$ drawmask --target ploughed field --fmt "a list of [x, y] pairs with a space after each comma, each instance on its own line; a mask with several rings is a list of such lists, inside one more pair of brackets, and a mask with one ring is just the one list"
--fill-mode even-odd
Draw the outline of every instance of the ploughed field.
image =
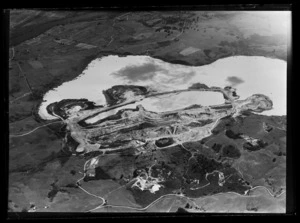
[[[249, 166], [247, 156], [251, 157], [252, 151], [271, 149], [274, 143], [273, 138], [255, 137], [246, 133], [235, 133], [234, 128], [238, 128], [251, 111], [260, 112], [272, 109], [272, 101], [266, 96], [257, 94], [241, 101], [233, 88], [206, 87], [200, 84], [200, 87], [168, 92], [153, 92], [145, 87], [137, 86], [115, 86], [105, 92], [106, 96], [109, 100], [109, 106], [96, 106], [84, 99], [68, 99], [53, 103], [47, 106], [48, 113], [63, 120], [66, 126], [65, 146], [70, 153], [83, 154], [87, 159], [85, 166], [86, 173], [83, 184], [92, 181], [112, 179], [127, 189], [133, 196], [137, 204], [145, 207], [162, 196], [169, 194], [177, 194], [193, 198], [227, 192], [235, 192], [239, 194], [247, 194], [253, 186], [262, 182], [253, 177], [258, 170], [253, 170], [243, 173]], [[219, 105], [202, 106], [196, 104], [172, 111], [155, 112], [146, 110], [141, 104], [145, 99], [162, 95], [170, 95], [183, 93], [187, 91], [194, 91], [200, 94], [205, 91], [211, 91], [223, 94], [226, 103]], [[269, 171], [276, 166], [273, 158], [257, 161]], [[116, 108], [120, 108], [115, 114], [104, 117], [98, 115]], [[134, 108], [121, 108], [134, 103], [140, 104]], [[268, 134], [273, 131], [269, 125], [264, 132]], [[281, 185], [273, 188], [275, 193], [281, 190]], [[276, 133], [284, 138], [285, 130]], [[130, 100], [125, 97], [130, 91]], [[275, 156], [277, 151], [270, 150]], [[250, 113], [250, 117], [258, 116]], [[93, 117], [93, 122], [87, 121]]]

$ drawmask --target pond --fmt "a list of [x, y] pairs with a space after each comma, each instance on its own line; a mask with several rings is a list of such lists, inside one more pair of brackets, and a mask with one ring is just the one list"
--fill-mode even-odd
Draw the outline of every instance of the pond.
[[[215, 86], [219, 87], [232, 86], [237, 89], [237, 94], [243, 99], [258, 93], [270, 97], [273, 102], [273, 109], [262, 113], [265, 115], [286, 115], [286, 95], [287, 63], [282, 60], [269, 58], [258, 56], [237, 56], [220, 59], [208, 65], [200, 66], [189, 66], [177, 64], [173, 64], [147, 56], [126, 56], [121, 57], [114, 55], [96, 59], [91, 62], [80, 76], [73, 80], [62, 84], [62, 85], [48, 92], [44, 96], [44, 102], [40, 105], [39, 114], [43, 119], [51, 120], [57, 118], [47, 113], [46, 108], [48, 104], [65, 99], [79, 99], [84, 98], [94, 102], [98, 105], [105, 105], [106, 101], [102, 91], [107, 89], [115, 85], [123, 85], [128, 84], [135, 85], [148, 86], [159, 91], [166, 91], [178, 89], [186, 89], [194, 83], [200, 82], [210, 87]], [[128, 105], [128, 108], [134, 108], [137, 104], [141, 104], [147, 109], [154, 111], [166, 111], [185, 107], [194, 104], [209, 105], [222, 104], [224, 101], [223, 96], [217, 92], [187, 92], [181, 94], [158, 99], [159, 98], [149, 98], [135, 104]], [[109, 111], [112, 114], [116, 111]]]

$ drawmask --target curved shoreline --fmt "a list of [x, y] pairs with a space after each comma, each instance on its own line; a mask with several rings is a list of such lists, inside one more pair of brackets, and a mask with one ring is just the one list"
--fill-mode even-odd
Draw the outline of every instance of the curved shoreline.
[[[45, 95], [51, 92], [51, 90], [58, 88], [64, 84], [75, 80], [78, 79], [79, 76], [83, 75], [87, 75], [88, 74], [83, 74], [86, 69], [87, 71], [88, 67], [86, 67], [79, 75], [69, 80], [64, 82], [58, 86], [46, 92], [43, 97], [45, 98]], [[90, 61], [94, 61], [96, 59], [104, 59], [105, 57], [112, 56], [122, 57], [123, 54], [110, 54], [106, 55], [102, 52], [99, 52], [96, 57], [95, 55], [93, 60]], [[205, 65], [201, 66], [188, 66], [186, 67], [192, 69], [192, 67], [200, 68], [204, 66]], [[107, 100], [105, 93], [104, 96], [100, 94], [103, 94], [104, 93], [100, 93], [99, 95], [99, 99], [101, 98], [102, 101], [102, 96], [106, 99]], [[81, 97], [79, 98], [86, 98], [91, 101], [95, 101], [95, 99], [90, 99], [86, 96]], [[235, 57], [233, 57], [231, 56], [226, 58], [243, 57], [250, 57], [248, 56], [233, 56]], [[47, 118], [48, 114], [45, 113], [45, 120], [50, 120], [53, 118]], [[141, 54], [141, 56], [144, 56], [155, 59], [157, 58], [150, 56]], [[159, 60], [164, 63], [166, 63], [165, 61], [160, 58]], [[186, 66], [179, 63], [174, 64], [177, 65], [184, 66]], [[258, 56], [252, 56], [255, 57], [264, 58], [266, 57]], [[132, 56], [140, 56], [139, 54], [135, 54]], [[217, 60], [208, 64], [212, 64], [219, 60]], [[97, 95], [91, 95], [91, 98], [93, 98]], [[270, 116], [273, 114], [264, 114]], [[47, 102], [42, 102], [41, 105], [44, 104], [42, 103], [47, 103]], [[46, 104], [42, 107], [48, 106]], [[124, 55], [123, 57], [125, 57], [128, 55]], [[41, 106], [40, 106], [39, 112], [40, 112]], [[116, 83], [117, 85], [121, 83]], [[101, 103], [102, 105], [106, 103]], [[280, 116], [278, 115], [273, 115], [276, 116]], [[112, 86], [108, 86], [106, 87], [110, 87]], [[51, 103], [49, 101], [48, 104]], [[164, 66], [164, 65], [165, 64], [161, 65]], [[182, 70], [184, 68], [183, 66]], [[211, 76], [214, 77], [214, 76], [215, 75]], [[127, 63], [129, 62], [124, 62]]]

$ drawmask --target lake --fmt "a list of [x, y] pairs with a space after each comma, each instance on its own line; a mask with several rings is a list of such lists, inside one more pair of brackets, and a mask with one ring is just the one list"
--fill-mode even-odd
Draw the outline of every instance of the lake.
[[[122, 85], [129, 84], [134, 85], [149, 86], [154, 89], [160, 91], [166, 91], [178, 89], [186, 89], [194, 83], [200, 82], [210, 87], [215, 86], [219, 87], [232, 86], [237, 89], [237, 94], [243, 99], [258, 93], [270, 97], [273, 102], [273, 109], [262, 113], [265, 115], [286, 115], [286, 95], [287, 63], [282, 60], [269, 58], [258, 56], [237, 56], [220, 59], [208, 65], [200, 66], [189, 66], [177, 64], [173, 64], [147, 56], [129, 56], [121, 57], [114, 55], [93, 60], [87, 67], [80, 76], [73, 80], [62, 84], [62, 85], [48, 92], [44, 96], [44, 102], [40, 105], [39, 114], [43, 119], [51, 120], [57, 118], [47, 113], [46, 108], [48, 104], [65, 99], [77, 99], [84, 98], [94, 102], [98, 105], [105, 105], [106, 101], [102, 91], [107, 89], [115, 85]], [[128, 106], [128, 108], [134, 107], [138, 104], [142, 104], [147, 109], [153, 111], [164, 111], [182, 108], [194, 104], [209, 105], [222, 104], [224, 101], [222, 94], [215, 92], [186, 92], [179, 95], [156, 99], [154, 98], [148, 98], [143, 101]], [[112, 114], [117, 111], [109, 111]]]

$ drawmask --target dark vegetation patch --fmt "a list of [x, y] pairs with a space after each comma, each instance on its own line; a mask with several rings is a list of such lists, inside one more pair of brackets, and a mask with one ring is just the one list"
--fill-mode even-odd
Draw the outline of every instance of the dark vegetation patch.
[[69, 159], [71, 155], [71, 153], [64, 152], [60, 151], [59, 153], [58, 151], [57, 158], [59, 161], [61, 166], [63, 167], [64, 165]]
[[162, 187], [157, 191], [154, 193], [149, 192], [151, 191], [145, 190], [143, 191], [141, 190], [137, 187], [132, 187], [134, 188], [129, 187], [128, 189], [132, 194], [137, 204], [142, 205], [140, 206], [145, 207], [163, 195], [172, 193], [173, 189], [168, 188], [166, 187]]
[[212, 148], [216, 153], [219, 153], [222, 147], [222, 145], [220, 144], [214, 143], [214, 146], [213, 144]]
[[231, 130], [227, 130], [226, 129], [225, 134], [228, 138], [235, 139], [242, 139], [241, 135], [243, 134], [239, 133], [235, 133]]
[[155, 141], [155, 145], [158, 147], [165, 147], [173, 144], [174, 142], [173, 138], [162, 138], [160, 139], [159, 139]]
[[194, 104], [192, 105], [187, 107], [182, 110], [188, 110], [193, 109], [202, 108], [203, 106], [198, 104]]
[[268, 132], [272, 131], [273, 130], [273, 126], [272, 128], [268, 123], [265, 123], [264, 130]]
[[198, 82], [199, 83], [195, 83], [191, 85], [188, 89], [208, 89], [210, 88], [206, 85]]
[[78, 188], [78, 185], [74, 183], [70, 183], [66, 185], [63, 187], [72, 188]]
[[133, 172], [133, 178], [136, 178], [138, 175], [139, 177], [140, 171], [139, 169], [135, 169]]
[[[164, 157], [166, 159], [166, 163], [165, 162], [161, 162], [160, 164], [154, 166], [153, 168], [153, 172], [152, 176], [156, 177], [160, 173], [165, 180], [165, 181], [160, 183], [162, 186], [159, 190], [154, 193], [152, 193], [146, 190], [142, 191], [139, 188], [135, 187], [131, 188], [131, 187], [127, 188], [130, 190], [134, 197], [137, 203], [144, 207], [148, 205], [155, 200], [162, 196], [166, 194], [175, 193], [172, 191], [180, 189], [182, 186], [182, 178], [180, 173], [176, 172], [176, 169], [170, 165], [166, 164], [168, 161], [169, 163], [167, 154], [171, 155], [172, 153], [173, 161], [174, 161], [178, 159], [177, 163], [177, 167], [178, 165], [185, 166], [179, 163], [181, 158], [179, 157], [178, 157], [180, 154], [167, 152]], [[137, 177], [141, 173], [141, 169], [136, 169], [133, 174], [133, 177]], [[146, 172], [150, 169], [146, 167], [144, 168], [143, 168]], [[167, 174], [171, 171], [171, 175]], [[146, 166], [150, 166], [151, 164], [150, 163]], [[177, 146], [173, 148], [176, 150]], [[181, 160], [182, 163], [182, 159], [186, 159], [183, 157]], [[145, 159], [143, 159], [145, 164]], [[170, 149], [165, 149], [168, 150]]]
[[201, 154], [195, 154], [194, 157], [195, 157], [192, 162], [189, 162], [188, 170], [186, 174], [187, 176], [187, 178], [195, 178], [200, 180], [201, 181], [205, 180], [205, 174], [208, 173], [212, 172], [221, 168], [222, 168], [222, 164], [220, 163], [219, 163], [213, 159], [210, 159]]
[[213, 138], [213, 135], [211, 135], [209, 136], [204, 138], [200, 140], [200, 142], [202, 145], [206, 143], [211, 139]]
[[240, 151], [239, 150], [236, 146], [230, 145], [225, 145], [222, 149], [222, 156], [231, 158], [235, 158], [236, 159], [240, 157], [241, 155]]
[[181, 207], [179, 207], [176, 212], [177, 213], [190, 213], [188, 211]]
[[99, 166], [95, 168], [95, 175], [94, 177], [90, 176], [84, 176], [86, 177], [82, 180], [85, 182], [91, 181], [94, 180], [105, 180], [113, 178], [105, 172], [107, 171], [105, 171]]
[[175, 64], [179, 64], [191, 66], [194, 64], [192, 64], [187, 61], [175, 59], [175, 60], [170, 61], [171, 63]]
[[45, 165], [49, 162], [56, 160], [58, 160], [59, 161], [61, 166], [65, 166], [63, 165], [68, 161], [71, 156], [71, 153], [62, 149], [62, 150], [59, 151], [55, 153], [56, 152], [52, 152], [51, 155], [44, 159], [42, 163], [38, 164], [41, 165]]
[[[169, 180], [174, 177], [174, 168], [173, 168], [164, 162], [157, 162], [159, 163], [152, 167], [151, 172], [151, 176], [154, 177], [162, 176], [165, 180]], [[170, 172], [170, 176], [169, 174]]]
[[192, 208], [192, 204], [191, 206], [188, 202], [185, 206], [185, 208], [190, 209], [188, 208]]
[[54, 198], [57, 194], [59, 192], [68, 193], [68, 191], [64, 189], [63, 189], [56, 185], [56, 182], [55, 182], [51, 184], [52, 189], [51, 190], [48, 194], [47, 196], [50, 200], [50, 202], [52, 202]]
[[210, 49], [204, 49], [203, 51], [207, 57], [210, 57], [210, 55], [209, 55], [211, 51]]
[[166, 159], [170, 161], [170, 166], [175, 167], [179, 169], [181, 169], [182, 166], [187, 164], [189, 157], [190, 159], [191, 153], [188, 151], [187, 151], [180, 146], [176, 145], [176, 146], [163, 150], [161, 152], [166, 158]]
[[[140, 175], [142, 169], [148, 170], [154, 160], [158, 159], [156, 165], [152, 167], [152, 176], [156, 177], [160, 175], [166, 180], [160, 184], [164, 185], [157, 191], [154, 194], [148, 191], [142, 191], [138, 188], [134, 187], [135, 188], [128, 187], [127, 189], [131, 191], [137, 203], [144, 207], [148, 205], [156, 199], [165, 194], [171, 193], [182, 188], [182, 190], [187, 196], [196, 197], [223, 192], [232, 191], [243, 194], [248, 187], [239, 178], [235, 169], [231, 167], [231, 164], [218, 162], [214, 159], [209, 158], [205, 155], [197, 153], [194, 153], [194, 158], [190, 158], [192, 154], [179, 146], [175, 146], [171, 148], [162, 150], [158, 150], [150, 154], [146, 154], [143, 156], [137, 156], [139, 160], [135, 160], [136, 169], [133, 173], [133, 177]], [[215, 169], [223, 172], [225, 177], [231, 175], [232, 175], [221, 188], [218, 184], [218, 173], [210, 174], [205, 178], [207, 173], [212, 173]], [[210, 185], [202, 189], [196, 190], [192, 190], [189, 188], [193, 187], [197, 188], [194, 183], [191, 182], [195, 179], [199, 179], [199, 185], [205, 185], [210, 181]], [[188, 150], [192, 146], [197, 146], [192, 143], [185, 143], [184, 145]], [[236, 157], [236, 154], [229, 153], [225, 155]], [[108, 168], [113, 168], [117, 165], [113, 164]], [[117, 179], [121, 178], [116, 176], [110, 179]], [[201, 142], [197, 145], [201, 147]], [[130, 157], [134, 160], [134, 155]], [[128, 157], [124, 157], [126, 160]], [[228, 151], [232, 152], [231, 149]]]
[[280, 156], [286, 156], [286, 152], [278, 151], [276, 151], [272, 153], [275, 155]]

